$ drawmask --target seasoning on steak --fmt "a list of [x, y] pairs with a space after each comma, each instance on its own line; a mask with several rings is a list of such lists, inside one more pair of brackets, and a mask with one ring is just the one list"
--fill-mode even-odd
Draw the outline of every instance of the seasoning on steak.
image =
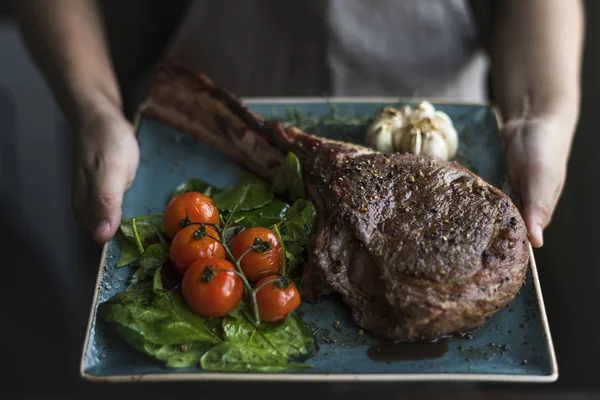
[[528, 245], [525, 225], [516, 207], [506, 195], [457, 163], [401, 154], [385, 155], [357, 145], [311, 136], [293, 127], [285, 129], [278, 123], [267, 122], [247, 109], [232, 95], [214, 85], [209, 79], [178, 64], [166, 62], [158, 67], [144, 110], [148, 116], [159, 119], [208, 143], [266, 179], [271, 179], [286, 152], [294, 152], [302, 162], [309, 200], [313, 202], [318, 212], [318, 225], [309, 247], [309, 257], [302, 279], [306, 300], [317, 301], [322, 294], [339, 293], [350, 308], [357, 324], [379, 336], [398, 341], [430, 339], [476, 327], [512, 300], [523, 285], [528, 262]]

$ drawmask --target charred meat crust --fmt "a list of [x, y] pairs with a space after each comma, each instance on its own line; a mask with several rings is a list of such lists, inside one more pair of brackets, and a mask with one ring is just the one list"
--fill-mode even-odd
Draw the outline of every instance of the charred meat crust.
[[231, 94], [214, 85], [208, 78], [176, 63], [166, 62], [158, 67], [144, 109], [145, 115], [159, 119], [206, 142], [234, 160], [269, 180], [286, 152], [294, 151], [302, 163], [309, 198], [314, 204], [319, 214], [317, 228], [309, 246], [309, 258], [302, 280], [306, 300], [315, 301], [323, 294], [340, 293], [358, 325], [388, 339], [399, 341], [430, 339], [476, 327], [512, 300], [523, 285], [528, 264], [528, 248], [525, 224], [513, 202], [499, 190], [458, 164], [402, 154], [384, 155], [357, 145], [315, 137], [294, 128], [284, 129], [280, 123], [268, 122], [250, 111]]

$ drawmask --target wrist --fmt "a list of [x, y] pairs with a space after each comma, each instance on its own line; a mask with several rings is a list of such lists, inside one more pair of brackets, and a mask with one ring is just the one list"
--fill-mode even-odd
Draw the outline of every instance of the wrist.
[[505, 127], [525, 123], [537, 123], [557, 126], [565, 133], [573, 133], [579, 116], [579, 110], [580, 100], [578, 92], [542, 93], [533, 93], [525, 93], [518, 97], [514, 95], [511, 100], [500, 104], [500, 112], [503, 123]]
[[99, 90], [92, 95], [85, 96], [81, 96], [75, 107], [73, 115], [70, 121], [74, 132], [81, 132], [84, 127], [89, 125], [100, 119], [109, 118], [122, 117], [122, 106], [120, 97], [109, 94]]

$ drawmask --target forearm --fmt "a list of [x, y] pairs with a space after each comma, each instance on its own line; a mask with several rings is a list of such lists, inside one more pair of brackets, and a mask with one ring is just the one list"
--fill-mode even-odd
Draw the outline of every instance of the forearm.
[[[580, 97], [580, 72], [584, 25], [583, 6], [580, 0], [498, 0], [497, 5], [497, 14], [492, 43], [492, 74], [494, 94], [504, 121], [515, 121], [527, 118], [540, 118], [552, 120], [559, 115], [561, 127], [572, 131], [577, 121]], [[566, 139], [570, 139], [572, 132], [565, 132]]]
[[15, 0], [15, 6], [23, 36], [33, 57], [48, 81], [62, 109], [72, 126], [79, 126], [86, 117], [110, 108], [121, 109], [121, 98], [110, 60], [97, 7], [94, 0], [57, 0], [49, 1], [27, 0]]

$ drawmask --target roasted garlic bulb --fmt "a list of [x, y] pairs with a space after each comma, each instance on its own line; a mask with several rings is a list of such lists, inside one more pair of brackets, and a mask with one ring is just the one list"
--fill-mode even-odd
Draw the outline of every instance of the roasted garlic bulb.
[[382, 109], [376, 116], [367, 130], [366, 137], [366, 145], [384, 153], [391, 153], [396, 152], [427, 156], [444, 160], [449, 160], [455, 155], [458, 147], [458, 135], [449, 116], [441, 111], [436, 111], [432, 104], [426, 101], [421, 101], [413, 111], [408, 105], [399, 110], [389, 107]]

